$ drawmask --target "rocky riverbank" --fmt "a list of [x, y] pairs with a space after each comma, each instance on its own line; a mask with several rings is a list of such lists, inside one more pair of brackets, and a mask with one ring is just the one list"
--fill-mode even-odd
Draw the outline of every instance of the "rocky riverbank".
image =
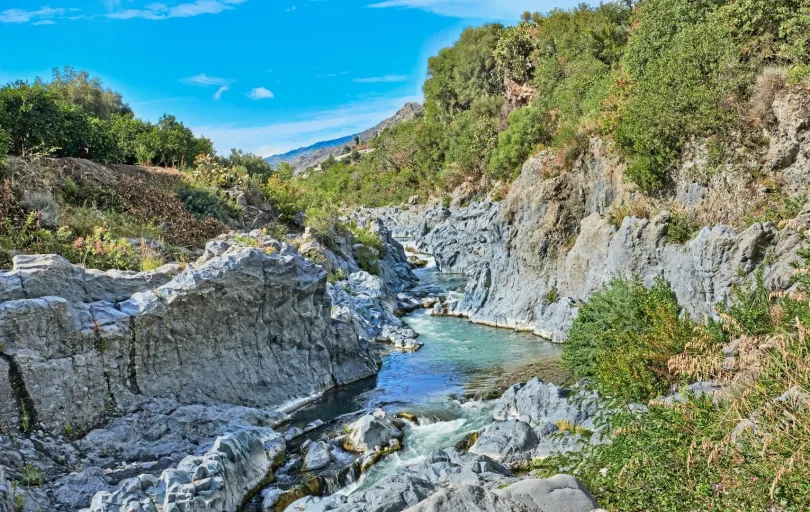
[[[395, 313], [401, 305], [395, 295], [416, 283], [403, 251], [380, 224], [375, 226], [383, 245], [379, 277], [360, 270], [353, 255], [366, 248], [357, 244], [319, 252], [347, 269], [348, 280], [328, 284], [326, 265], [316, 264], [287, 242], [280, 242], [259, 232], [224, 235], [208, 243], [203, 255], [191, 265], [166, 265], [152, 272], [101, 272], [76, 266], [57, 256], [15, 256], [13, 270], [0, 272], [0, 320], [2, 423], [0, 466], [5, 470], [0, 492], [6, 509], [73, 511], [92, 505], [91, 510], [130, 510], [135, 502], [145, 511], [170, 505], [232, 511], [281, 463], [286, 441], [273, 430], [288, 420], [287, 412], [320, 396], [325, 390], [374, 375], [379, 370], [381, 348], [375, 343], [391, 333], [389, 340], [406, 348], [416, 335], [409, 337]], [[316, 242], [305, 236], [295, 244], [313, 254]]]

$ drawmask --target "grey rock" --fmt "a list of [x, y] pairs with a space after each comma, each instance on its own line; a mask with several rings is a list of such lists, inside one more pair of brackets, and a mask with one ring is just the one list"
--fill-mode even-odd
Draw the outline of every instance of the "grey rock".
[[14, 502], [13, 489], [11, 484], [6, 477], [6, 471], [4, 467], [0, 465], [0, 512], [16, 512]]
[[323, 468], [330, 464], [334, 459], [328, 444], [322, 441], [319, 441], [312, 444], [308, 449], [305, 456], [302, 467], [304, 471], [310, 471]]
[[178, 462], [183, 456], [197, 453], [217, 437], [230, 431], [254, 427], [272, 427], [282, 422], [285, 418], [275, 412], [245, 407], [221, 405], [182, 405], [171, 399], [159, 399], [144, 404], [136, 411], [116, 419], [107, 425], [91, 431], [76, 443], [89, 463], [106, 466], [121, 461], [156, 461], [162, 458], [173, 458]]
[[523, 504], [533, 511], [544, 512], [590, 512], [598, 508], [596, 502], [582, 483], [574, 477], [566, 475], [558, 475], [546, 480], [532, 479], [519, 481], [506, 488], [494, 490], [493, 493], [505, 499]]
[[[0, 301], [0, 342], [16, 365], [40, 422], [58, 432], [68, 423], [78, 430], [101, 423], [113, 407], [122, 412], [136, 409], [147, 400], [170, 396], [182, 404], [226, 403], [259, 408], [285, 407], [306, 400], [332, 387], [372, 375], [377, 371], [375, 357], [347, 324], [331, 318], [331, 302], [326, 292], [326, 273], [285, 244], [279, 252], [268, 254], [256, 249], [233, 246], [216, 256], [175, 276], [171, 281], [153, 288], [155, 274], [120, 275], [105, 273], [109, 286], [99, 284], [102, 277], [55, 256], [17, 257], [13, 273], [20, 278], [28, 298]], [[89, 274], [111, 299], [120, 300], [136, 288], [145, 287], [119, 303], [91, 301], [105, 295], [85, 288]]]
[[297, 427], [292, 427], [286, 432], [284, 436], [286, 441], [290, 441], [304, 434], [303, 430]]
[[394, 423], [393, 419], [389, 416], [381, 409], [376, 409], [373, 413], [365, 415], [352, 424], [350, 432], [343, 442], [343, 447], [349, 451], [360, 452], [372, 452], [388, 446], [392, 439], [402, 439], [403, 435], [403, 431]]
[[518, 384], [511, 387], [497, 400], [493, 413], [493, 419], [500, 421], [511, 419], [518, 419], [534, 426], [565, 420], [575, 425], [583, 425], [596, 413], [595, 397], [587, 397], [581, 396], [582, 403], [576, 403], [572, 399], [571, 393], [553, 384], [543, 382], [535, 378], [524, 384]]
[[433, 494], [430, 498], [407, 510], [407, 512], [455, 512], [459, 511], [478, 512], [531, 512], [535, 510], [519, 502], [513, 502], [483, 488], [469, 485], [465, 485], [455, 489], [445, 489]]
[[72, 474], [62, 478], [56, 482], [52, 488], [52, 495], [56, 504], [64, 507], [68, 510], [77, 510], [89, 507], [92, 499], [95, 494], [101, 492], [110, 492], [114, 490], [114, 487], [110, 485], [105, 477], [103, 470], [97, 467], [91, 467], [79, 473]]
[[90, 506], [90, 512], [127, 512], [131, 511], [156, 512], [167, 510], [203, 511], [208, 510], [236, 510], [245, 496], [259, 484], [273, 468], [273, 462], [279, 454], [267, 452], [264, 446], [270, 441], [281, 437], [267, 427], [245, 430], [219, 437], [210, 450], [201, 456], [190, 456], [182, 460], [177, 468], [164, 471], [159, 479], [146, 474], [126, 481], [114, 492], [102, 492], [95, 495]]
[[497, 461], [510, 463], [531, 461], [533, 452], [539, 444], [538, 436], [529, 424], [518, 420], [509, 420], [504, 422], [496, 422], [485, 429], [479, 436], [476, 442], [470, 449], [471, 453], [487, 456]]

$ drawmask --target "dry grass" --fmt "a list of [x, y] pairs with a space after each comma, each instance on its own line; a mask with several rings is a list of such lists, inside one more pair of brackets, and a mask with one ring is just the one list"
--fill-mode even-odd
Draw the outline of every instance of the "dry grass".
[[618, 205], [614, 205], [608, 215], [608, 219], [611, 224], [618, 228], [622, 226], [625, 218], [630, 217], [649, 219], [652, 215], [653, 207], [649, 199], [641, 195], [637, 195], [628, 201], [623, 201]]
[[763, 128], [769, 125], [772, 118], [772, 106], [777, 94], [788, 85], [788, 72], [786, 69], [777, 67], [769, 67], [764, 69], [758, 77], [751, 101], [748, 117], [752, 125], [757, 128]]

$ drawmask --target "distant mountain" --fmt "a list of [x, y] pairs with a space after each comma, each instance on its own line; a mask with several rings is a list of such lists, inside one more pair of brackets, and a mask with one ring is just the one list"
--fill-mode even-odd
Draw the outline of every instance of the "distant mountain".
[[340, 138], [326, 141], [318, 142], [308, 147], [295, 149], [283, 154], [275, 155], [266, 158], [265, 161], [274, 167], [283, 162], [287, 162], [291, 163], [298, 159], [315, 152], [320, 149], [340, 146], [341, 148], [351, 142], [355, 135], [351, 135]]
[[332, 140], [319, 142], [310, 146], [293, 150], [283, 154], [270, 156], [264, 160], [274, 167], [285, 161], [292, 165], [295, 173], [299, 173], [308, 168], [317, 166], [331, 156], [339, 156], [345, 146], [354, 147], [354, 137], [357, 136], [361, 142], [366, 142], [387, 128], [399, 123], [410, 120], [422, 114], [423, 110], [422, 105], [414, 102], [409, 102], [404, 106], [392, 117], [386, 119], [375, 126], [360, 133]]

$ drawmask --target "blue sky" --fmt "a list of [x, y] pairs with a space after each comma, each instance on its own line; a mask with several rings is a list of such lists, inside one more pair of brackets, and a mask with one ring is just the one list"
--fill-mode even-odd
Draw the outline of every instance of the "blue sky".
[[19, 78], [50, 77], [52, 67], [68, 65], [87, 70], [124, 95], [138, 116], [155, 121], [163, 112], [174, 114], [197, 132], [212, 139], [220, 153], [237, 146], [264, 156], [364, 130], [390, 115], [408, 101], [421, 101], [427, 58], [453, 42], [465, 27], [492, 21], [515, 22], [523, 10], [543, 11], [577, 4], [573, 0], [103, 0], [0, 0], [0, 83]]

